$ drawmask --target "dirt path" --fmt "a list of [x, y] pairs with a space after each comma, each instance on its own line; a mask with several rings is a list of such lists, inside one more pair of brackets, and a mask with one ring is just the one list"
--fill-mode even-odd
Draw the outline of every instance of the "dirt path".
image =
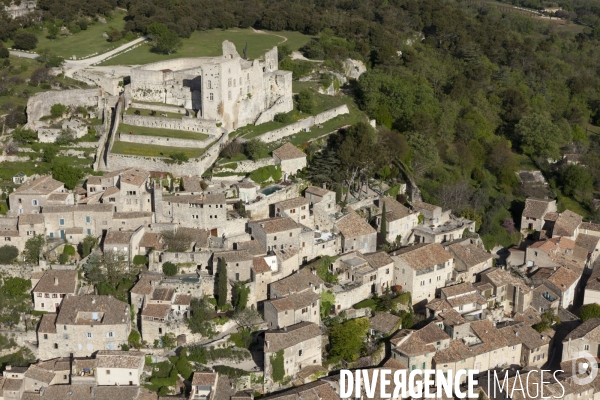
[[273, 33], [268, 33], [264, 31], [252, 28], [253, 32], [255, 33], [268, 35], [272, 35], [283, 39], [282, 41], [277, 44], [279, 45], [286, 42], [288, 39], [287, 37]]

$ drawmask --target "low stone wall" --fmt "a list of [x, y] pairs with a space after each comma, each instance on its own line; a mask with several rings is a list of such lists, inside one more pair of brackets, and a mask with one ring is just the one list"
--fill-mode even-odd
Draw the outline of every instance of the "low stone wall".
[[118, 95], [120, 92], [119, 82], [123, 81], [123, 77], [113, 77], [105, 75], [105, 74], [87, 70], [78, 70], [73, 73], [73, 78], [80, 81], [93, 85], [97, 86], [103, 89], [107, 92], [112, 95]]
[[132, 102], [132, 103], [128, 105], [127, 109], [129, 108], [140, 109], [153, 110], [159, 112], [165, 112], [183, 114], [181, 115], [187, 116], [188, 112], [185, 108], [172, 106], [163, 106], [148, 104]]
[[276, 100], [275, 104], [267, 110], [263, 111], [257, 119], [254, 124], [257, 125], [268, 122], [273, 121], [274, 116], [279, 113], [287, 113], [293, 109], [293, 102], [290, 96], [287, 100], [282, 96]]
[[216, 139], [212, 136], [206, 139], [201, 140], [174, 138], [147, 136], [136, 134], [132, 135], [126, 132], [120, 132], [119, 136], [119, 140], [123, 142], [168, 146], [190, 148], [204, 148]]
[[125, 114], [122, 119], [122, 123], [131, 125], [152, 128], [157, 128], [177, 130], [190, 131], [216, 135], [222, 130], [217, 125], [217, 121], [211, 121], [188, 117], [184, 117], [180, 119], [172, 118], [160, 117], [142, 116]]
[[350, 113], [348, 107], [344, 103], [344, 105], [328, 110], [316, 115], [305, 118], [281, 128], [267, 132], [257, 137], [260, 140], [264, 142], [273, 142], [299, 132], [310, 128], [315, 125], [317, 125], [332, 119], [340, 115], [346, 114]]
[[25, 156], [7, 155], [0, 155], [0, 162], [21, 162], [30, 161], [30, 158]]
[[285, 200], [297, 197], [299, 196], [299, 184], [294, 184], [279, 190], [267, 196], [260, 193], [258, 195], [264, 197], [259, 201], [245, 205], [246, 212], [249, 213], [251, 220], [263, 219], [269, 217], [269, 205]]
[[229, 172], [244, 173], [251, 172], [259, 168], [276, 164], [274, 158], [265, 158], [261, 159], [255, 161], [251, 160], [240, 161], [236, 162], [237, 166], [234, 170], [226, 168], [227, 164], [225, 164], [221, 167], [221, 171], [225, 172]]

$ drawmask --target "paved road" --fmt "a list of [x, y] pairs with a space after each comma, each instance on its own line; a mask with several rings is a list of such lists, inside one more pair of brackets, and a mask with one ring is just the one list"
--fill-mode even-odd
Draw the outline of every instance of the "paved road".
[[[107, 58], [148, 39], [146, 37], [141, 37], [122, 45], [117, 48], [102, 54], [90, 58], [79, 60], [66, 60], [63, 66], [66, 76], [72, 77], [74, 72], [83, 69], [92, 65], [103, 61]], [[20, 51], [10, 50], [10, 54], [14, 56], [35, 59], [39, 56], [36, 54], [32, 54]]]

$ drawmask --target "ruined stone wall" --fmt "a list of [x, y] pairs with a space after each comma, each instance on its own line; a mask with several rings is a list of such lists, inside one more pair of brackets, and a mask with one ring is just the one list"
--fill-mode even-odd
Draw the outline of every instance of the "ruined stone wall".
[[224, 172], [230, 172], [245, 173], [254, 171], [259, 168], [276, 164], [274, 158], [263, 158], [265, 159], [260, 159], [256, 161], [249, 160], [236, 162], [237, 166], [235, 169], [230, 169], [226, 168], [227, 164], [221, 167]]
[[316, 115], [305, 118], [281, 128], [267, 132], [257, 137], [260, 140], [264, 142], [272, 142], [294, 134], [306, 129], [308, 129], [315, 125], [320, 124], [341, 115], [350, 113], [346, 104], [332, 109], [328, 110]]
[[201, 175], [212, 166], [218, 157], [222, 147], [228, 141], [228, 133], [224, 133], [218, 141], [205, 151], [201, 158], [194, 159], [182, 164], [168, 163], [166, 158], [154, 157], [131, 156], [109, 153], [107, 165], [110, 170], [129, 168], [140, 168], [151, 171], [158, 171], [169, 172], [177, 176], [188, 175]]
[[131, 102], [125, 109], [131, 108], [138, 109], [153, 110], [158, 112], [162, 112], [177, 113], [187, 116], [189, 112], [185, 108], [172, 106], [165, 106], [167, 105], [162, 106], [150, 104], [139, 103], [135, 102]]
[[206, 139], [202, 140], [186, 139], [139, 135], [140, 134], [134, 134], [132, 135], [126, 132], [119, 132], [119, 140], [123, 142], [157, 145], [187, 148], [203, 148], [208, 146], [215, 139], [212, 136]]
[[50, 115], [50, 109], [55, 104], [62, 104], [68, 106], [98, 107], [101, 111], [104, 109], [104, 89], [74, 89], [76, 90], [54, 91], [42, 92], [30, 97], [27, 103], [27, 113], [28, 121], [25, 127], [28, 129], [38, 130], [39, 126], [44, 126], [39, 121], [42, 117]]
[[180, 119], [172, 118], [145, 116], [143, 116], [124, 114], [122, 123], [137, 126], [153, 128], [179, 130], [196, 132], [214, 135], [218, 135], [223, 130], [217, 126], [218, 121], [212, 121], [185, 117]]
[[257, 202], [251, 204], [245, 205], [246, 212], [249, 213], [251, 220], [255, 220], [267, 218], [269, 217], [269, 205], [285, 200], [297, 197], [299, 196], [299, 187], [297, 184], [292, 184], [265, 197], [263, 193], [258, 194], [264, 198]]
[[293, 100], [282, 96], [278, 99], [272, 107], [262, 112], [258, 118], [254, 123], [255, 125], [259, 125], [273, 120], [276, 114], [281, 113], [287, 113], [293, 109]]
[[87, 70], [79, 70], [74, 72], [73, 77], [74, 79], [93, 85], [97, 86], [103, 89], [108, 93], [112, 95], [119, 95], [121, 89], [118, 83], [123, 81], [123, 77], [113, 77], [105, 75], [105, 74]]

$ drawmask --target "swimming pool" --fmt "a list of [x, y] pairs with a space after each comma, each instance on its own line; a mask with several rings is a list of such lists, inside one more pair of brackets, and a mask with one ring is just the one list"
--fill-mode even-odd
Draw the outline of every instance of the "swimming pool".
[[190, 283], [197, 283], [199, 282], [199, 278], [187, 277], [183, 277], [185, 278], [181, 278], [182, 283], [183, 282]]
[[282, 186], [278, 185], [272, 185], [261, 190], [260, 193], [265, 194], [263, 195], [267, 196], [283, 188]]

